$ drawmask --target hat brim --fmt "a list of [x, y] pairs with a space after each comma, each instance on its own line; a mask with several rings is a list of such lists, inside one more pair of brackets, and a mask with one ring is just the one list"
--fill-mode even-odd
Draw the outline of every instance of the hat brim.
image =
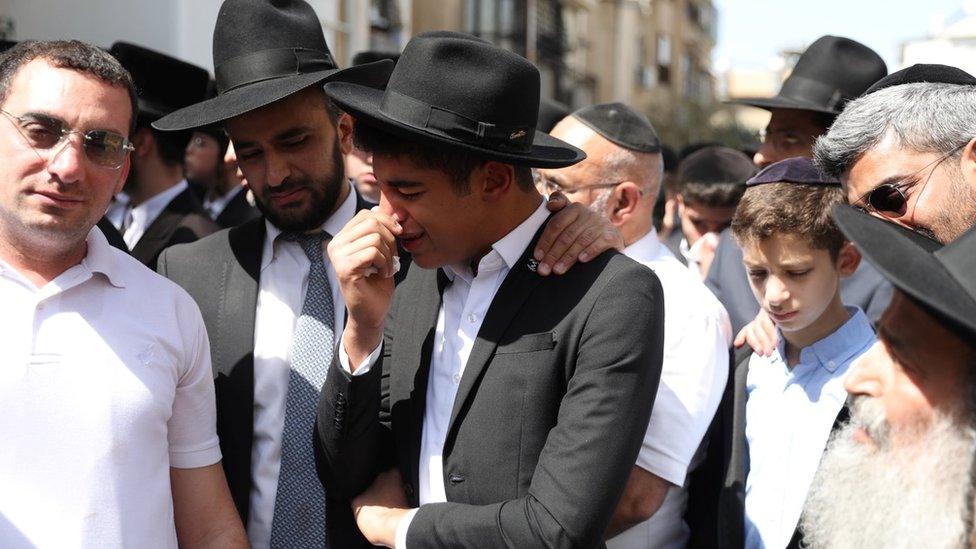
[[325, 91], [342, 109], [350, 114], [360, 122], [402, 136], [432, 144], [450, 147], [476, 154], [487, 159], [496, 160], [515, 165], [545, 168], [560, 168], [575, 164], [586, 158], [586, 154], [581, 150], [563, 141], [536, 130], [531, 149], [523, 153], [513, 152], [505, 152], [482, 147], [447, 137], [397, 121], [381, 113], [381, 107], [384, 91], [376, 88], [348, 82], [332, 81], [325, 86]]
[[839, 228], [858, 248], [866, 259], [895, 287], [937, 316], [948, 320], [976, 337], [976, 302], [951, 274], [934, 253], [942, 247], [939, 243], [905, 228], [859, 211], [852, 207], [837, 205], [831, 213]]
[[732, 104], [752, 106], [768, 110], [775, 109], [788, 109], [809, 111], [827, 114], [839, 114], [841, 110], [829, 109], [811, 102], [807, 102], [781, 96], [775, 96], [766, 98], [742, 98], [727, 100], [723, 102], [726, 104]]
[[156, 129], [164, 131], [174, 131], [191, 129], [224, 121], [260, 108], [275, 102], [313, 85], [338, 80], [361, 83], [371, 86], [385, 84], [394, 66], [391, 60], [381, 60], [372, 63], [354, 66], [344, 69], [335, 69], [275, 78], [239, 87], [210, 99], [173, 112], [159, 119], [152, 124]]

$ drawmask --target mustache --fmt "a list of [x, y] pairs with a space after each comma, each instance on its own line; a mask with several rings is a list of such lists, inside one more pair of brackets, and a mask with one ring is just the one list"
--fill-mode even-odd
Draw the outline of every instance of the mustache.
[[264, 188], [263, 196], [271, 196], [289, 193], [299, 189], [309, 187], [310, 179], [305, 177], [300, 178], [290, 178], [286, 179], [279, 185], [275, 187], [268, 186]]
[[864, 429], [874, 442], [883, 448], [890, 446], [891, 433], [892, 429], [886, 418], [883, 404], [876, 398], [864, 396], [855, 396], [848, 401], [851, 412], [849, 423], [851, 427]]

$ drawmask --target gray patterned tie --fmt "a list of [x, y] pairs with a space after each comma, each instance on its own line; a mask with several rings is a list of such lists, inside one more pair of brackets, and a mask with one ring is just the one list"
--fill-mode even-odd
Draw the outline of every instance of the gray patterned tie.
[[323, 258], [323, 240], [331, 237], [325, 232], [308, 234], [287, 233], [282, 235], [284, 239], [298, 242], [311, 262], [305, 300], [294, 331], [282, 443], [281, 463], [272, 525], [271, 548], [322, 548], [326, 546], [325, 531], [325, 496], [315, 470], [313, 447], [313, 431], [319, 394], [333, 357], [334, 343], [334, 305], [331, 288]]

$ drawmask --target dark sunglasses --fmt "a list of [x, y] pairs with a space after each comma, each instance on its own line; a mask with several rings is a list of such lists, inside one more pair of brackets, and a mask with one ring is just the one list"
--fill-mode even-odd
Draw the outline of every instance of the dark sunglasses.
[[[956, 147], [914, 173], [897, 181], [879, 185], [863, 195], [851, 205], [866, 212], [874, 211], [886, 217], [893, 218], [898, 218], [903, 216], [907, 213], [909, 196], [905, 194], [907, 190], [917, 184], [920, 175], [930, 168], [934, 171], [937, 166], [965, 146], [968, 142]], [[927, 183], [932, 174], [930, 173], [924, 182]]]
[[63, 120], [39, 114], [28, 114], [21, 116], [16, 116], [0, 108], [0, 112], [9, 117], [29, 145], [37, 152], [50, 150], [59, 146], [72, 134], [78, 134], [82, 136], [83, 149], [87, 158], [93, 163], [99, 166], [112, 169], [121, 168], [127, 154], [135, 148], [128, 139], [119, 133], [105, 130], [91, 130], [85, 133], [69, 129]]

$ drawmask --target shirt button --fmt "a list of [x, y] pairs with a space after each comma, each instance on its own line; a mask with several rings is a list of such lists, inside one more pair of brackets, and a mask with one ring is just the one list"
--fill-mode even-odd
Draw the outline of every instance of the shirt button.
[[835, 362], [833, 361], [828, 361], [827, 365], [829, 369], [830, 368], [834, 368], [835, 366]]
[[453, 379], [454, 383], [457, 384], [459, 383], [461, 378], [460, 374], [454, 374]]
[[470, 323], [475, 323], [477, 319], [476, 315], [472, 313], [471, 312], [468, 316], [468, 319]]

